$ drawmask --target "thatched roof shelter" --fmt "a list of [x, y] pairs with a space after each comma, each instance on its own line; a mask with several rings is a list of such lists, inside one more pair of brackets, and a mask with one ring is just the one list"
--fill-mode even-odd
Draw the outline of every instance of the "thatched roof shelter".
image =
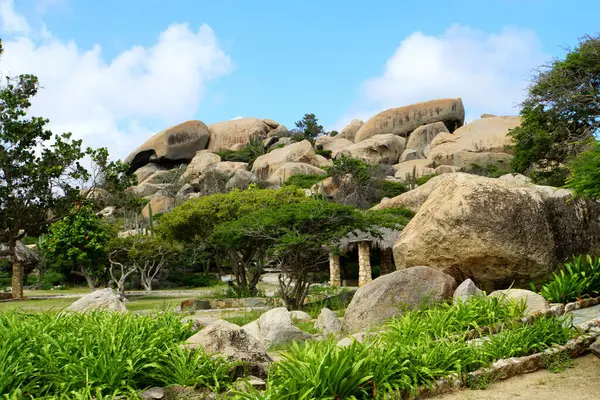
[[[16, 244], [16, 256], [18, 261], [22, 262], [26, 265], [34, 265], [40, 262], [40, 257], [38, 253], [22, 243], [20, 240]], [[0, 243], [0, 258], [8, 259], [10, 257], [8, 245], [6, 244]]]
[[397, 240], [401, 232], [400, 230], [394, 230], [387, 228], [379, 228], [382, 235], [381, 238], [376, 237], [366, 232], [359, 231], [355, 233], [350, 233], [338, 243], [338, 249], [342, 255], [343, 254], [355, 250], [360, 242], [370, 242], [371, 249], [390, 250]]

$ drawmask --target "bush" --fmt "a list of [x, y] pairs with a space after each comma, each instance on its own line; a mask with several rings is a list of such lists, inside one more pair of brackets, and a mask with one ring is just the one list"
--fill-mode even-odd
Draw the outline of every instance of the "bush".
[[572, 159], [568, 165], [571, 174], [565, 186], [573, 190], [574, 194], [581, 197], [596, 200], [600, 199], [600, 141], [593, 140], [587, 150], [579, 154], [576, 158]]
[[588, 256], [574, 256], [570, 262], [566, 263], [558, 273], [553, 273], [553, 279], [542, 287], [540, 294], [550, 302], [563, 303], [576, 300], [584, 297], [588, 297], [600, 294], [600, 258]]
[[315, 152], [317, 155], [320, 155], [328, 159], [332, 159], [331, 158], [332, 151], [330, 150], [316, 149]]
[[152, 386], [183, 385], [218, 388], [228, 381], [228, 363], [220, 359], [212, 359], [203, 352], [180, 349], [179, 345], [192, 334], [191, 324], [183, 325], [176, 315], [167, 313], [152, 315], [142, 315], [111, 313], [66, 314], [59, 316], [48, 314], [28, 315], [14, 312], [0, 313], [0, 360], [0, 395], [22, 392], [26, 392], [35, 398], [62, 394], [71, 399], [67, 394], [88, 392], [100, 395], [128, 395], [133, 391]]
[[253, 136], [255, 137], [250, 138], [249, 143], [242, 149], [238, 151], [228, 150], [224, 150], [215, 153], [220, 156], [222, 161], [227, 161], [244, 162], [248, 163], [250, 168], [251, 168], [254, 161], [260, 156], [266, 154], [262, 139], [258, 136]]
[[385, 197], [392, 198], [404, 193], [408, 190], [405, 184], [398, 182], [390, 181], [383, 179], [377, 182], [377, 186], [380, 188], [382, 198]]
[[321, 181], [327, 177], [322, 175], [316, 174], [297, 174], [289, 177], [284, 184], [284, 186], [294, 186], [305, 189], [309, 189], [315, 184]]

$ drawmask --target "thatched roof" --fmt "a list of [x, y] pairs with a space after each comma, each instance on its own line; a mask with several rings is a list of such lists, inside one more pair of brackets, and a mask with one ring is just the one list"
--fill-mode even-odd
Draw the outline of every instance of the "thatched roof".
[[343, 254], [354, 250], [360, 242], [370, 242], [371, 249], [380, 249], [382, 250], [391, 249], [397, 240], [401, 232], [402, 231], [386, 228], [379, 228], [382, 235], [381, 239], [366, 232], [359, 231], [355, 233], [351, 233], [341, 240], [337, 246], [339, 251]]
[[[16, 245], [16, 252], [17, 260], [24, 263], [28, 265], [37, 264], [40, 260], [38, 253], [22, 243], [23, 242], [18, 241]], [[0, 258], [10, 258], [9, 249], [7, 244], [0, 243]]]

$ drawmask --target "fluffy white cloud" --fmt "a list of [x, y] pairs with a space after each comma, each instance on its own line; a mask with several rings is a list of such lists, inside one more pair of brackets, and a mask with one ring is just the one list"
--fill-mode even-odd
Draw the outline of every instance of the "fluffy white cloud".
[[518, 105], [526, 93], [526, 88], [533, 69], [544, 62], [548, 57], [541, 51], [541, 44], [534, 31], [507, 27], [498, 33], [487, 33], [462, 26], [453, 25], [440, 36], [430, 36], [420, 32], [414, 33], [404, 39], [391, 57], [387, 60], [382, 75], [375, 77], [364, 82], [359, 106], [363, 111], [349, 113], [337, 122], [336, 126], [342, 126], [352, 118], [357, 116], [372, 115], [381, 110], [433, 99], [447, 97], [461, 97], [465, 105], [468, 120], [478, 118], [481, 113], [504, 114], [514, 114], [518, 112]]
[[21, 15], [15, 12], [14, 7], [14, 0], [2, 0], [0, 3], [0, 19], [3, 32], [8, 33], [30, 33], [30, 27], [26, 19]]
[[4, 75], [31, 73], [39, 77], [43, 89], [33, 100], [31, 114], [47, 117], [51, 120], [50, 128], [57, 132], [72, 131], [75, 137], [84, 139], [84, 144], [95, 147], [106, 145], [114, 156], [122, 157], [150, 136], [154, 130], [192, 118], [205, 98], [207, 83], [231, 71], [231, 59], [218, 45], [216, 36], [212, 29], [205, 24], [194, 30], [186, 24], [173, 24], [159, 35], [155, 44], [148, 47], [134, 46], [108, 61], [103, 57], [101, 46], [97, 44], [90, 49], [80, 49], [75, 41], [62, 41], [46, 31], [41, 34], [15, 28], [21, 26], [16, 21], [26, 21], [13, 10], [12, 1], [3, 0], [0, 4], [0, 19], [5, 27], [12, 26], [12, 31], [21, 33], [3, 42], [5, 50], [0, 66]]

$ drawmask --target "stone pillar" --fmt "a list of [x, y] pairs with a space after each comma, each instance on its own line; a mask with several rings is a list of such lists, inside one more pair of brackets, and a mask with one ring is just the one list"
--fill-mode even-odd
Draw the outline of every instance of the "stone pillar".
[[359, 242], [358, 245], [359, 272], [358, 287], [362, 286], [371, 281], [372, 279], [371, 274], [372, 272], [370, 262], [370, 242]]
[[330, 252], [329, 262], [330, 268], [330, 286], [334, 286], [338, 287], [341, 286], [341, 265], [340, 256]]
[[392, 249], [380, 249], [380, 257], [381, 275], [388, 274], [395, 271], [396, 269], [393, 258], [393, 253]]
[[23, 299], [23, 290], [24, 268], [23, 263], [15, 260], [12, 267], [12, 289], [11, 291], [13, 299]]

